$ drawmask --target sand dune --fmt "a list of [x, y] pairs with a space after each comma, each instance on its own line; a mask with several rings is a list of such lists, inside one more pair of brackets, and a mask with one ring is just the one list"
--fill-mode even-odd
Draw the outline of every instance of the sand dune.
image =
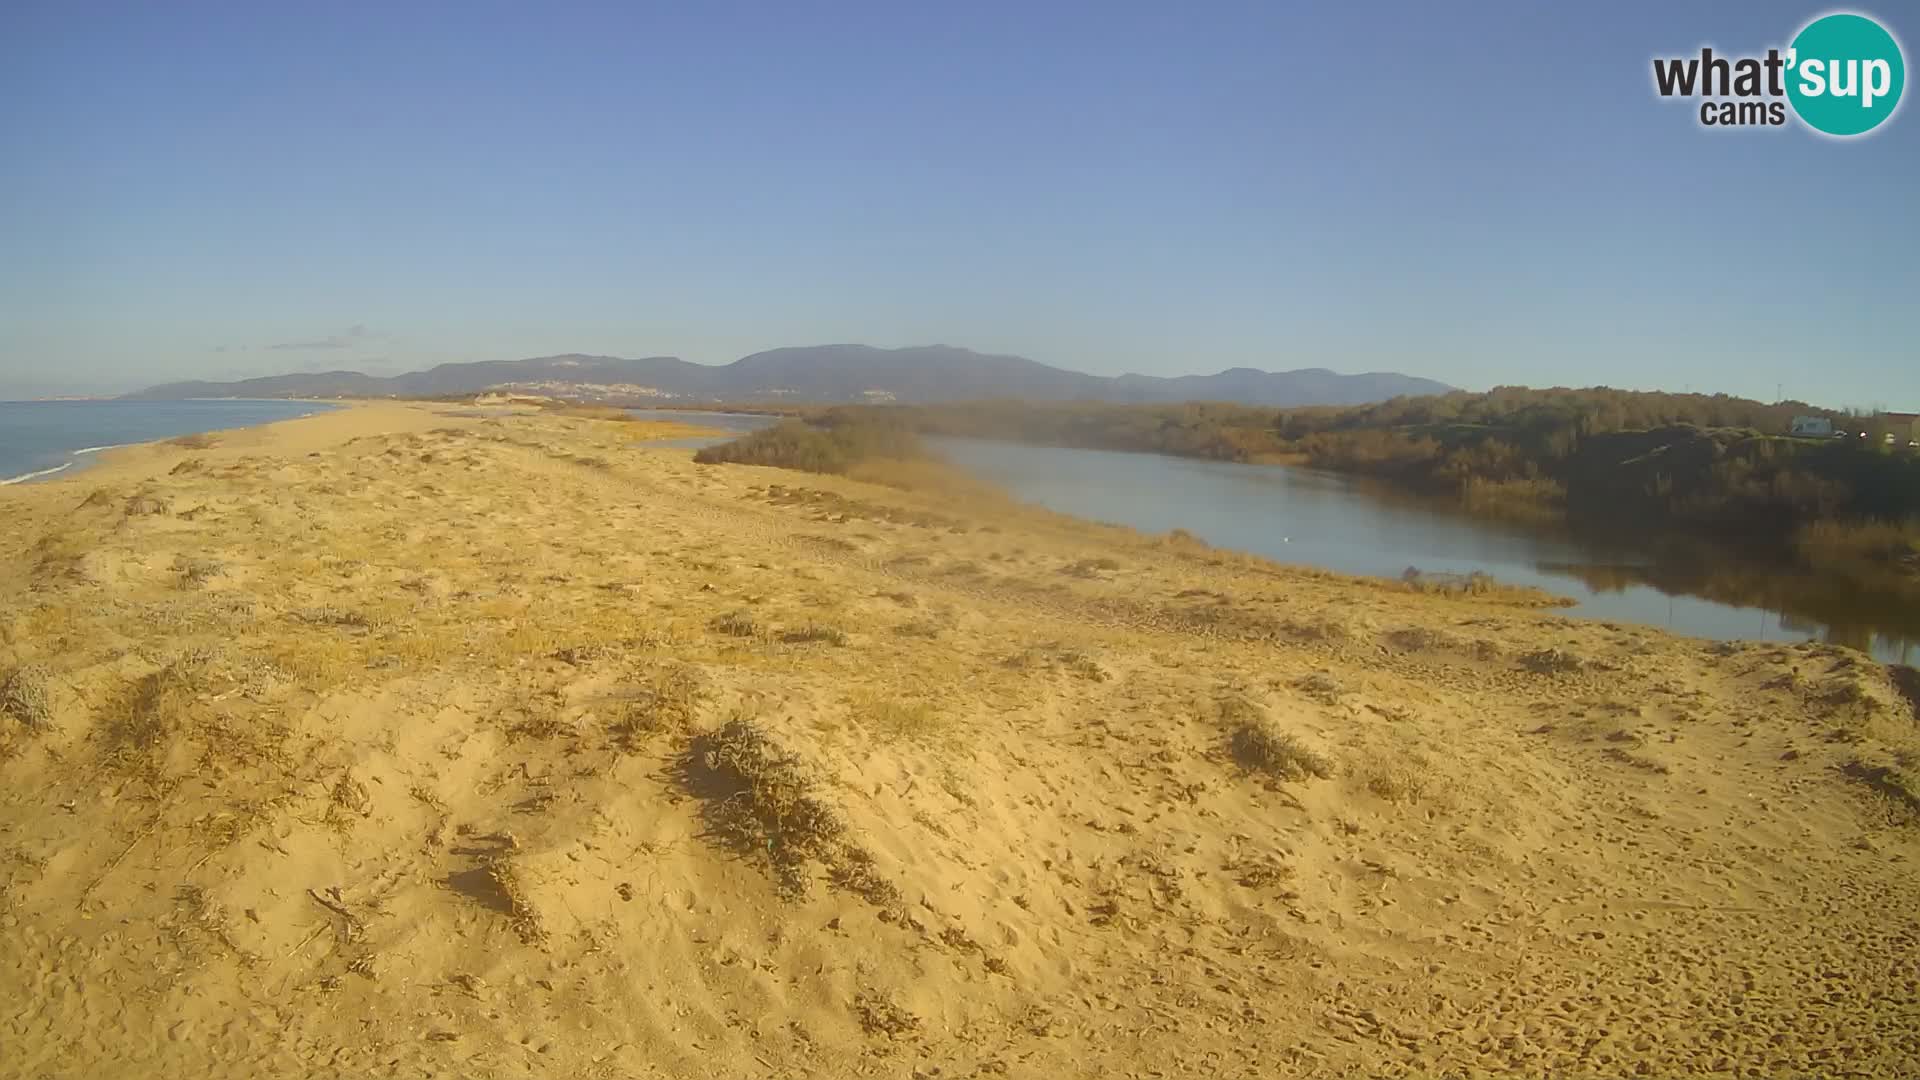
[[845, 479], [691, 462], [688, 451], [650, 448], [646, 424], [375, 404], [200, 441], [125, 448], [69, 478], [0, 489], [0, 1075], [14, 1076], [1474, 1076], [1910, 1076], [1920, 1073], [1920, 865], [1914, 708], [1888, 671], [1843, 648], [1702, 643], [1485, 599], [1434, 597], [1006, 506], [974, 491], [914, 494]]

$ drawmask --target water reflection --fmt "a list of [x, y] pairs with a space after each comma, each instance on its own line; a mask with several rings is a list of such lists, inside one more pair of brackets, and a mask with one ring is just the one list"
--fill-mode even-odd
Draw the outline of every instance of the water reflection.
[[[1181, 527], [1219, 546], [1261, 554], [1282, 561], [1361, 575], [1397, 577], [1410, 566], [1437, 573], [1486, 572], [1507, 583], [1532, 585], [1578, 600], [1570, 615], [1660, 626], [1677, 633], [1717, 639], [1819, 640], [1860, 649], [1891, 663], [1920, 660], [1920, 610], [1887, 596], [1685, 537], [1655, 538], [1589, 523], [1578, 527], [1485, 519], [1464, 514], [1453, 501], [1417, 497], [1362, 479], [1298, 468], [1234, 464], [1138, 453], [1029, 446], [945, 437], [932, 442], [943, 456], [1024, 500], [1066, 513], [1158, 533]], [[728, 435], [664, 441], [653, 446], [698, 448], [776, 423], [779, 417], [670, 410], [630, 410], [636, 417], [713, 426]]]
[[1722, 547], [1686, 540], [1470, 517], [1449, 500], [1413, 498], [1354, 478], [1289, 467], [1244, 465], [1123, 452], [1034, 447], [965, 439], [939, 439], [935, 444], [947, 458], [1024, 499], [1062, 512], [1159, 533], [1181, 527], [1215, 544], [1347, 573], [1396, 577], [1411, 565], [1432, 572], [1486, 572], [1505, 582], [1534, 585], [1579, 601], [1570, 614], [1660, 626], [1679, 633], [1716, 639], [1823, 640], [1858, 648], [1890, 662], [1908, 662], [1920, 653], [1920, 611], [1888, 597], [1773, 563], [1739, 558]]
[[1542, 563], [1542, 572], [1576, 579], [1594, 594], [1619, 593], [1635, 587], [1650, 587], [1665, 595], [1699, 597], [1736, 610], [1757, 611], [1762, 618], [1756, 631], [1740, 636], [1781, 639], [1813, 639], [1866, 651], [1891, 662], [1910, 663], [1920, 650], [1920, 611], [1909, 605], [1889, 602], [1885, 596], [1852, 584], [1815, 576], [1800, 569], [1700, 552], [1698, 542], [1676, 541], [1656, 560], [1639, 565]]

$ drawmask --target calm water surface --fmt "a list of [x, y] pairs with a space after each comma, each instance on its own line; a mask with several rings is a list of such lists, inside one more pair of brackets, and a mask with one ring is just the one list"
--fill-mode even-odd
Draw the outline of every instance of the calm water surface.
[[[1702, 638], [1834, 642], [1867, 651], [1885, 662], [1920, 662], [1920, 612], [1877, 594], [1860, 592], [1775, 563], [1743, 560], [1696, 540], [1591, 535], [1562, 526], [1538, 527], [1465, 515], [1451, 501], [1414, 498], [1356, 478], [1298, 468], [1214, 462], [1141, 453], [1039, 447], [970, 439], [932, 439], [942, 456], [1023, 500], [1065, 513], [1157, 533], [1182, 528], [1217, 546], [1251, 552], [1286, 562], [1360, 575], [1397, 577], [1410, 566], [1429, 572], [1488, 572], [1503, 582], [1536, 586], [1577, 601], [1566, 613], [1603, 620], [1647, 624]], [[776, 422], [774, 416], [634, 410], [642, 418], [684, 421], [742, 434]], [[726, 440], [710, 437], [654, 444], [695, 448]]]
[[1180, 527], [1217, 546], [1252, 552], [1282, 561], [1362, 575], [1397, 576], [1411, 566], [1430, 572], [1488, 572], [1503, 582], [1536, 586], [1579, 601], [1567, 613], [1599, 619], [1655, 625], [1688, 635], [1717, 639], [1825, 640], [1860, 648], [1889, 663], [1920, 661], [1920, 613], [1880, 595], [1857, 593], [1776, 564], [1745, 563], [1696, 542], [1660, 544], [1470, 517], [1444, 502], [1395, 495], [1360, 480], [1298, 468], [1235, 464], [1138, 453], [1036, 447], [967, 439], [940, 439], [935, 444], [950, 461], [1004, 488], [1020, 499], [1073, 515], [1161, 533]]
[[217, 430], [244, 427], [318, 413], [334, 406], [301, 401], [232, 399], [228, 400], [0, 402], [0, 483], [14, 483], [64, 474], [81, 465], [91, 454], [110, 447]]

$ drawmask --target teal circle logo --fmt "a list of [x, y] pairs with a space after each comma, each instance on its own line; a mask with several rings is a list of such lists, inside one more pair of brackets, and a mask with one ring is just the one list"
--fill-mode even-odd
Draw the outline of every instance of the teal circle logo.
[[1843, 13], [1823, 16], [1804, 27], [1790, 45], [1787, 62], [1787, 95], [1795, 112], [1808, 126], [1828, 135], [1844, 137], [1864, 134], [1886, 121], [1897, 108], [1904, 86], [1904, 61], [1900, 47], [1891, 34], [1874, 20], [1857, 14]]

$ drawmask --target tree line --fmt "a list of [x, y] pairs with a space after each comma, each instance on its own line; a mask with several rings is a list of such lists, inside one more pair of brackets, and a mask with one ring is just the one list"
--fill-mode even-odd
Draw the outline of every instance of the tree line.
[[[1263, 408], [1221, 403], [1146, 405], [996, 401], [933, 405], [838, 406], [811, 411], [806, 420], [819, 431], [892, 430], [1085, 448], [1139, 451], [1240, 462], [1283, 461], [1381, 478], [1408, 490], [1457, 497], [1476, 512], [1582, 517], [1635, 527], [1685, 527], [1775, 546], [1809, 563], [1842, 564], [1920, 584], [1920, 455], [1880, 419], [1796, 402], [1765, 403], [1724, 395], [1503, 387], [1480, 393], [1460, 392], [1348, 407]], [[1795, 438], [1787, 433], [1797, 416], [1827, 417], [1845, 437]]]

